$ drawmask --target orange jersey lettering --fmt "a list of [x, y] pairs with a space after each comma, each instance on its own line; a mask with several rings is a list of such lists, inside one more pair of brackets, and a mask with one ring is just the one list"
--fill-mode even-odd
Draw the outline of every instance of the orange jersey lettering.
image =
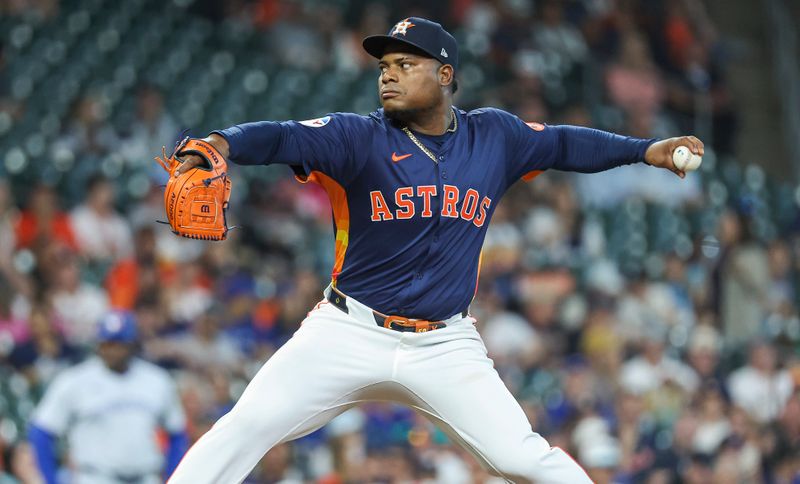
[[386, 220], [393, 220], [392, 212], [388, 209], [387, 204], [382, 193], [378, 190], [370, 192], [372, 209], [371, 214], [371, 220], [374, 222]]

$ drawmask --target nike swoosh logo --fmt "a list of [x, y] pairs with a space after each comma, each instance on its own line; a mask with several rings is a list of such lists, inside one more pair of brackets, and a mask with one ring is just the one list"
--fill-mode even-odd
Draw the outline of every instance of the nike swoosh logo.
[[411, 153], [399, 156], [395, 153], [397, 152], [393, 152], [392, 155], [392, 161], [396, 163], [411, 156], [413, 155]]

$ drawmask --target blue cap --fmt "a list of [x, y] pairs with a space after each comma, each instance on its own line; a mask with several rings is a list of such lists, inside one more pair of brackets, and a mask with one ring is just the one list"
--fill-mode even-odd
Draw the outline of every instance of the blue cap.
[[131, 312], [123, 311], [115, 311], [107, 314], [103, 317], [98, 327], [97, 338], [99, 342], [115, 342], [132, 343], [136, 341], [138, 336], [135, 318]]
[[451, 64], [454, 69], [458, 69], [458, 48], [455, 38], [438, 23], [418, 17], [409, 17], [395, 24], [386, 35], [374, 35], [365, 38], [362, 43], [365, 50], [371, 55], [379, 59], [383, 56], [385, 48], [390, 42], [397, 41], [417, 48], [444, 64]]

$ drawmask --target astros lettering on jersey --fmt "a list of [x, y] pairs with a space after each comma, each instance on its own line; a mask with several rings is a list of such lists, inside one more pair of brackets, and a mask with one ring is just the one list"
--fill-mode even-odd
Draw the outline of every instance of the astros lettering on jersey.
[[[521, 177], [529, 180], [548, 168], [559, 168], [561, 135], [567, 127], [550, 127], [537, 123], [528, 124], [503, 110], [488, 108], [467, 112], [454, 108], [454, 122], [443, 136], [413, 135], [385, 116], [382, 109], [365, 116], [348, 113], [335, 113], [316, 120], [248, 123], [219, 131], [231, 144], [230, 158], [240, 164], [304, 163], [294, 167], [300, 181], [313, 181], [323, 186], [332, 202], [335, 243], [335, 263], [331, 277], [338, 290], [381, 312], [428, 320], [442, 320], [468, 308], [477, 286], [480, 252], [491, 215], [504, 192]], [[619, 164], [640, 160], [650, 141], [626, 139], [627, 155]], [[261, 146], [252, 140], [268, 139], [247, 134], [280, 127], [279, 142]], [[581, 129], [599, 137], [600, 131]]]

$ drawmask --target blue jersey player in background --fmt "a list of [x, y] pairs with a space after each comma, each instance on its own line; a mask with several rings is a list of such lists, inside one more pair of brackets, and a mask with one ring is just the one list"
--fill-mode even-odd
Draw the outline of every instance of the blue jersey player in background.
[[[531, 179], [547, 169], [592, 173], [640, 161], [684, 175], [672, 163], [672, 152], [681, 145], [702, 156], [704, 144], [692, 136], [661, 140], [629, 138], [587, 128], [528, 123], [500, 109], [487, 108], [466, 112], [453, 106], [459, 50], [454, 38], [437, 23], [412, 16], [397, 23], [388, 34], [365, 38], [364, 49], [379, 60], [378, 90], [383, 108], [368, 115], [338, 113], [303, 122], [253, 122], [217, 131], [205, 138], [233, 162], [245, 165], [287, 164], [293, 168], [299, 180], [318, 183], [327, 191], [332, 204], [335, 235], [335, 263], [325, 297], [309, 314], [296, 334], [261, 368], [231, 412], [223, 417], [191, 448], [169, 482], [176, 483], [240, 483], [269, 448], [312, 432], [340, 413], [363, 401], [386, 400], [407, 404], [433, 421], [492, 473], [511, 482], [572, 483], [591, 482], [587, 474], [563, 450], [551, 447], [543, 437], [534, 432], [524, 413], [497, 374], [469, 314], [469, 305], [477, 289], [481, 246], [493, 213], [505, 191], [520, 179]], [[195, 167], [200, 160], [189, 157], [181, 170]]]
[[[29, 438], [34, 450], [38, 466], [46, 484], [56, 484], [67, 481], [71, 484], [157, 484], [176, 467], [187, 446], [186, 423], [178, 392], [168, 372], [135, 356], [138, 338], [136, 323], [131, 312], [111, 312], [102, 319], [97, 331], [97, 355], [59, 374], [50, 386], [33, 414], [29, 430]], [[58, 437], [65, 437], [67, 452], [59, 470]], [[159, 432], [165, 432], [168, 447], [163, 450], [157, 439]]]

